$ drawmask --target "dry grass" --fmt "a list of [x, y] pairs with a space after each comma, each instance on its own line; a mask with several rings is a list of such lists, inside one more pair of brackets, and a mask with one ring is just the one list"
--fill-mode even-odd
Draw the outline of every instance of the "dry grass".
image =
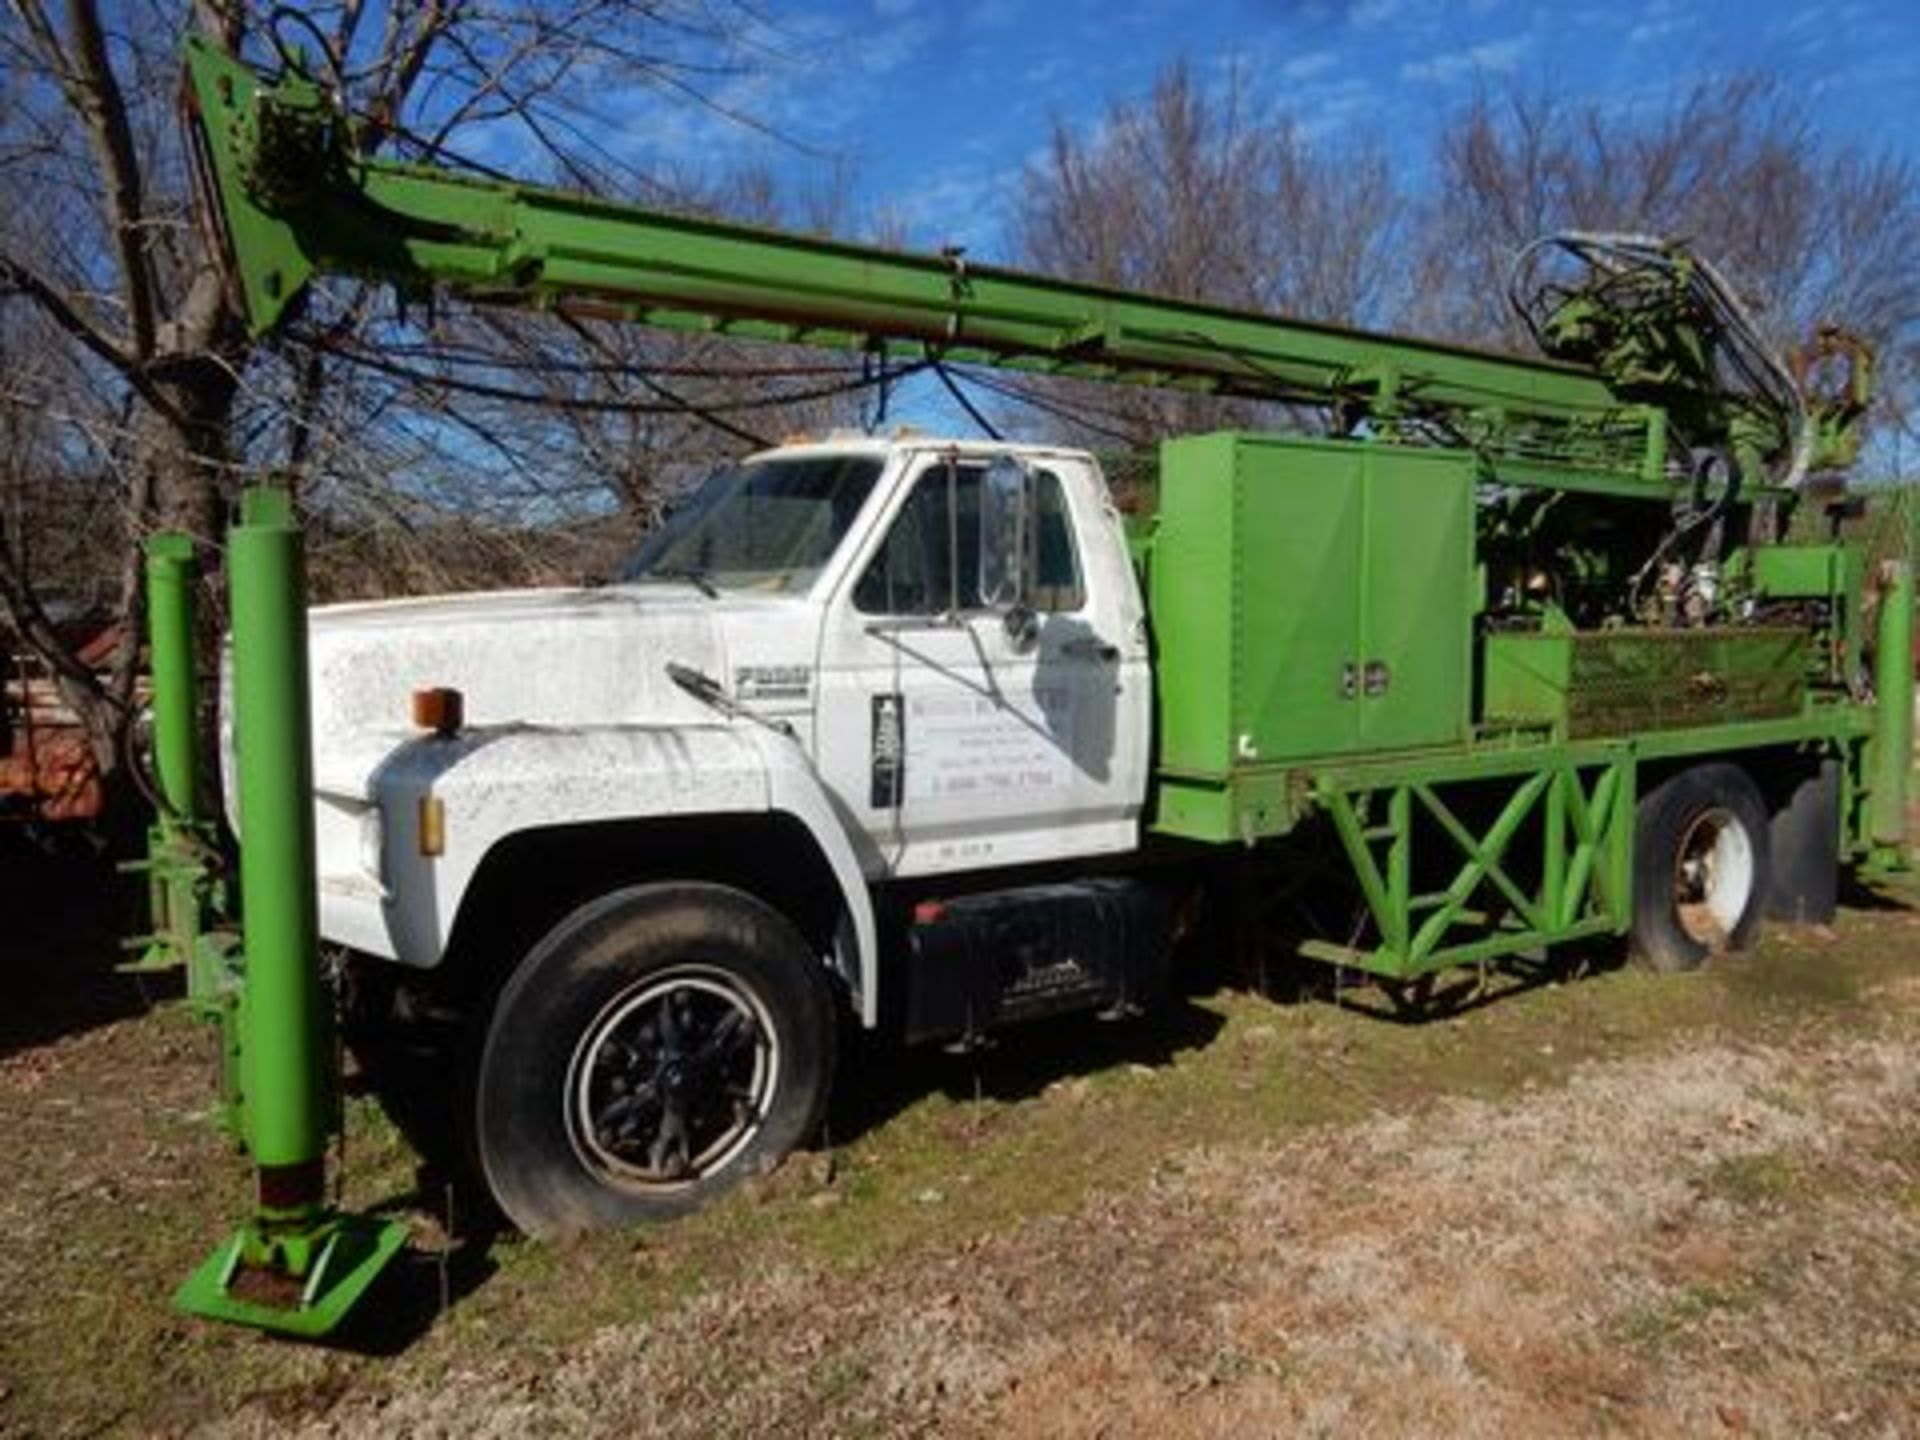
[[[1911, 1024], [1877, 1039], [1829, 1036], [1810, 1046], [1713, 1046], [1578, 1068], [1562, 1089], [1498, 1103], [1444, 1100], [1424, 1114], [1317, 1128], [1283, 1145], [1179, 1151], [1132, 1183], [1102, 1190], [1072, 1214], [922, 1257], [908, 1270], [883, 1273], [783, 1262], [638, 1324], [607, 1327], [543, 1374], [501, 1355], [390, 1399], [342, 1401], [302, 1433], [566, 1434], [967, 1433], [1039, 1436], [1753, 1434], [1902, 1434], [1920, 1386], [1920, 1218], [1910, 1201], [1920, 1060]], [[252, 1407], [231, 1419], [226, 1434], [280, 1434], [286, 1418]]]
[[[162, 1291], [219, 1233], [214, 1199], [238, 1188], [195, 1119], [196, 1082], [181, 1079], [185, 1024], [169, 1011], [25, 1051], [0, 1064], [0, 1124], [28, 1154], [0, 1183], [0, 1301], [34, 1330], [0, 1336], [0, 1432], [122, 1431], [243, 1436], [953, 1434], [1021, 1436], [1905, 1434], [1920, 1384], [1920, 919], [1902, 910], [1847, 913], [1834, 936], [1777, 934], [1755, 958], [1667, 981], [1624, 971], [1511, 997], [1453, 1020], [1401, 1027], [1322, 1004], [1281, 1007], [1238, 993], [1206, 997], [1144, 1036], [1052, 1029], [978, 1062], [917, 1060], [837, 1155], [684, 1225], [564, 1246], [496, 1246], [494, 1273], [395, 1358], [300, 1349], [166, 1317]], [[406, 1178], [405, 1151], [366, 1104], [354, 1110], [361, 1200]]]

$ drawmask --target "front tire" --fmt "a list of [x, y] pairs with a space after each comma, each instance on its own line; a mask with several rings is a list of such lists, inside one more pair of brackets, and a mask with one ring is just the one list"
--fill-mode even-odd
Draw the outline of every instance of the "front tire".
[[1713, 953], [1747, 950], [1756, 938], [1770, 886], [1769, 824], [1765, 805], [1750, 776], [1736, 765], [1715, 761], [1674, 774], [1640, 800], [1636, 819], [1632, 940], [1636, 955], [1653, 970], [1670, 973], [1694, 970]]
[[538, 1236], [619, 1227], [691, 1211], [745, 1176], [771, 1168], [818, 1128], [830, 1088], [835, 1048], [835, 1009], [821, 965], [791, 924], [751, 895], [714, 884], [644, 885], [611, 893], [574, 911], [530, 951], [498, 994], [480, 1055], [473, 1111], [476, 1157], [495, 1201], [520, 1230]]

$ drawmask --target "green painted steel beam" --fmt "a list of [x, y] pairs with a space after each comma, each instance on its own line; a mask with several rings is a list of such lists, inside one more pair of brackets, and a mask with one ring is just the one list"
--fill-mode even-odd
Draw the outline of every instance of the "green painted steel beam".
[[304, 568], [300, 534], [286, 493], [252, 489], [243, 497], [242, 518], [228, 538], [244, 954], [239, 969], [237, 1052], [239, 1129], [256, 1168], [257, 1195], [254, 1215], [181, 1286], [174, 1303], [188, 1313], [308, 1338], [326, 1333], [340, 1322], [407, 1239], [404, 1225], [340, 1214], [327, 1200], [326, 1147], [337, 1115], [330, 1021], [318, 960]]
[[203, 40], [189, 40], [186, 54], [200, 168], [251, 329], [261, 334], [283, 319], [314, 274], [339, 272], [394, 284], [404, 293], [448, 288], [471, 300], [558, 307], [640, 321], [908, 356], [939, 355], [1096, 379], [1132, 380], [1317, 405], [1367, 401], [1387, 387], [1393, 407], [1480, 411], [1504, 429], [1518, 416], [1549, 424], [1546, 460], [1582, 450], [1569, 425], [1595, 436], [1620, 427], [1636, 447], [1631, 465], [1592, 464], [1596, 484], [1663, 485], [1664, 427], [1647, 407], [1623, 401], [1597, 373], [1580, 367], [1132, 293], [974, 264], [957, 254], [918, 255], [762, 229], [357, 154], [350, 123], [313, 82], [294, 74], [272, 82]]
[[166, 812], [160, 819], [163, 826], [191, 827], [198, 821], [200, 788], [195, 641], [195, 589], [198, 579], [192, 539], [184, 534], [162, 533], [148, 540], [146, 566], [150, 669], [154, 693], [152, 726], [155, 781]]
[[[1379, 943], [1366, 948], [1310, 939], [1299, 947], [1306, 957], [1362, 968], [1389, 979], [1410, 979], [1452, 966], [1523, 955], [1578, 938], [1623, 931], [1629, 923], [1629, 876], [1633, 831], [1631, 748], [1579, 766], [1567, 763], [1559, 746], [1501, 777], [1512, 786], [1478, 833], [1440, 793], [1442, 783], [1484, 784], [1486, 777], [1456, 776], [1447, 782], [1403, 780], [1360, 789], [1345, 788], [1324, 774], [1317, 777], [1313, 798], [1328, 813], [1377, 930]], [[1531, 894], [1504, 865], [1509, 850], [1538, 818], [1543, 824], [1540, 873]], [[1409, 895], [1391, 872], [1417, 865], [1428, 871], [1441, 862], [1453, 866], [1445, 889], [1426, 895]], [[1416, 858], [1414, 801], [1431, 824], [1418, 831], [1424, 854]], [[1383, 874], [1377, 844], [1387, 845], [1388, 874]], [[1385, 823], [1366, 823], [1385, 800]], [[1581, 771], [1594, 772], [1590, 794], [1584, 787]]]
[[245, 496], [242, 522], [229, 535], [228, 563], [232, 600], [233, 694], [246, 969], [245, 1033], [248, 1146], [262, 1173], [263, 1206], [301, 1216], [322, 1206], [325, 1194], [318, 1178], [324, 1160], [331, 1106], [325, 1067], [314, 1058], [326, 1054], [328, 1017], [319, 977], [317, 904], [311, 880], [315, 851], [308, 717], [305, 598], [300, 566], [300, 540], [285, 493], [255, 490]]
[[[1874, 708], [1833, 702], [1811, 706], [1803, 715], [1787, 719], [1730, 723], [1638, 735], [1563, 742], [1540, 730], [1520, 730], [1476, 737], [1467, 744], [1399, 749], [1294, 762], [1243, 764], [1225, 773], [1162, 766], [1155, 772], [1159, 808], [1152, 825], [1160, 833], [1205, 840], [1234, 839], [1251, 843], [1287, 834], [1301, 821], [1305, 796], [1322, 796], [1332, 790], [1363, 791], [1407, 783], [1440, 784], [1526, 773], [1552, 763], [1584, 769], [1632, 755], [1642, 760], [1731, 754], [1766, 748], [1865, 740], [1874, 730]], [[1630, 783], [1622, 781], [1606, 803], [1631, 811], [1634, 800]], [[1624, 868], [1615, 868], [1610, 884], [1623, 891], [1628, 879]], [[1594, 802], [1596, 813], [1608, 807]]]
[[1562, 872], [1554, 912], [1560, 926], [1576, 923], [1578, 908], [1591, 883], [1597, 891], [1595, 898], [1612, 911], [1625, 918], [1625, 901], [1617, 899], [1610, 871], [1598, 868], [1610, 840], [1620, 842], [1619, 848], [1630, 851], [1631, 828], [1614, 807], [1614, 798], [1621, 786], [1623, 767], [1611, 766], [1603, 770], [1590, 798], [1582, 795], [1578, 772], [1569, 767], [1561, 772], [1562, 787], [1567, 799], [1567, 811], [1574, 829], [1575, 847]]
[[[1467, 859], [1461, 873], [1474, 876], [1474, 889], [1483, 881], [1493, 884], [1534, 931], [1549, 931], [1552, 925], [1535, 899], [1525, 894], [1503, 869], [1501, 863], [1508, 848], [1537, 803], [1553, 783], [1555, 771], [1544, 770], [1522, 781], [1482, 839], [1474, 836], [1438, 795], [1434, 787], [1422, 784], [1408, 787]], [[1432, 947], [1415, 940], [1415, 954]], [[1447, 926], [1440, 924], [1434, 934], [1435, 941]], [[1441, 920], [1444, 910], [1428, 924]]]
[[1873, 765], [1869, 796], [1870, 825], [1876, 871], [1909, 869], [1907, 805], [1913, 759], [1915, 681], [1913, 657], [1914, 587], [1911, 563], [1903, 558], [1883, 562], [1875, 654], [1875, 723], [1872, 741]]

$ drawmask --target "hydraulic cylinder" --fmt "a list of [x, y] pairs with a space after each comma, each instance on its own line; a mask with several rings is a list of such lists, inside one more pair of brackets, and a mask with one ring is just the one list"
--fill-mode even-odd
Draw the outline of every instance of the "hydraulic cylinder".
[[146, 858], [121, 868], [146, 873], [151, 931], [133, 943], [145, 946], [141, 957], [124, 968], [139, 971], [188, 966], [190, 989], [198, 1003], [206, 1000], [205, 976], [195, 962], [202, 929], [202, 894], [208, 878], [200, 854], [200, 791], [197, 742], [198, 704], [195, 663], [195, 591], [199, 575], [190, 536], [162, 532], [147, 541], [145, 569], [152, 704], [153, 771], [157, 813], [149, 832]]

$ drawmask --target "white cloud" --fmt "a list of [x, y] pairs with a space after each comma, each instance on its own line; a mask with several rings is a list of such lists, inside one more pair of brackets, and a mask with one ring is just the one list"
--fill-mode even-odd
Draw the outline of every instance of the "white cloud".
[[1065, 54], [1056, 53], [1039, 56], [1023, 70], [1020, 77], [1022, 84], [1030, 90], [1042, 91], [1069, 76], [1075, 70], [1075, 62]]
[[1405, 0], [1357, 0], [1349, 12], [1349, 20], [1355, 28], [1370, 29], [1379, 28], [1396, 20], [1406, 8]]
[[1407, 80], [1451, 84], [1480, 75], [1511, 72], [1517, 68], [1532, 43], [1527, 37], [1512, 37], [1439, 53], [1427, 59], [1407, 62], [1401, 66], [1400, 77]]
[[886, 75], [908, 64], [920, 55], [932, 42], [937, 26], [932, 19], [923, 15], [910, 14], [902, 17], [858, 43], [849, 45], [846, 57], [855, 68], [873, 75]]
[[1692, 28], [1697, 24], [1697, 16], [1676, 5], [1673, 0], [1650, 0], [1643, 10], [1638, 21], [1628, 30], [1628, 43], [1639, 45], [1650, 43]]
[[961, 18], [964, 29], [972, 35], [1007, 29], [1020, 18], [1022, 11], [1020, 0], [973, 0], [965, 8]]
[[1339, 56], [1332, 50], [1318, 50], [1297, 56], [1283, 63], [1280, 68], [1280, 74], [1283, 79], [1292, 82], [1299, 82], [1315, 78], [1334, 68], [1339, 63]]
[[1352, 75], [1314, 83], [1285, 97], [1288, 111], [1302, 137], [1310, 141], [1336, 139], [1356, 128], [1365, 128], [1370, 120], [1378, 115], [1383, 103], [1381, 94], [1367, 78]]
[[704, 105], [675, 92], [643, 84], [608, 89], [597, 107], [616, 127], [605, 143], [617, 154], [643, 165], [658, 163], [706, 174], [753, 162], [778, 164], [852, 158], [861, 124], [881, 81], [915, 65], [935, 43], [943, 21], [923, 0], [872, 0], [872, 12], [846, 16], [820, 10], [795, 12], [753, 28], [740, 43], [745, 67], [703, 87]]
[[970, 166], [935, 173], [918, 186], [894, 197], [886, 208], [890, 218], [905, 230], [910, 246], [927, 249], [952, 244], [966, 246], [976, 259], [985, 259], [1003, 232], [1010, 193], [1008, 172], [999, 167]]

